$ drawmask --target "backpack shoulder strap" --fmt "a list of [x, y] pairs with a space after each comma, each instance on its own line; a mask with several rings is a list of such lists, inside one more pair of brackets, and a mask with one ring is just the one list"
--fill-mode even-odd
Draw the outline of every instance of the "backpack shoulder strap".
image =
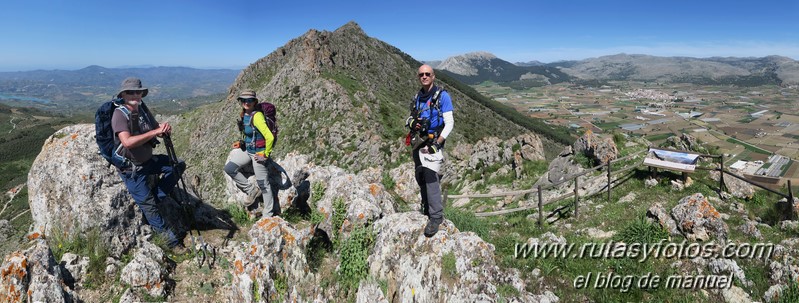
[[130, 111], [124, 106], [116, 106], [116, 110], [118, 110], [122, 112], [128, 120], [129, 118], [130, 120]]

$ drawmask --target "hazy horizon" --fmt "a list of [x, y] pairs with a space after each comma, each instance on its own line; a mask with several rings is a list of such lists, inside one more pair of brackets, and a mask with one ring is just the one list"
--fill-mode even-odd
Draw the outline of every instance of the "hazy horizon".
[[10, 1], [0, 13], [0, 32], [7, 43], [0, 50], [0, 71], [20, 71], [42, 69], [77, 69], [87, 66], [184, 66], [198, 68], [226, 68], [247, 66], [312, 29], [332, 31], [351, 21], [358, 23], [366, 34], [395, 46], [418, 60], [431, 61], [476, 51], [488, 51], [510, 62], [579, 60], [620, 53], [703, 58], [712, 57], [761, 57], [776, 55], [799, 59], [799, 2], [786, 0], [766, 0], [755, 3], [731, 3], [719, 1], [691, 1], [647, 2], [624, 0], [609, 2], [505, 1], [485, 2], [444, 0], [437, 2], [409, 1], [398, 3], [359, 0], [315, 3], [243, 1], [239, 2], [141, 0], [132, 8], [128, 3], [93, 0], [57, 1]]

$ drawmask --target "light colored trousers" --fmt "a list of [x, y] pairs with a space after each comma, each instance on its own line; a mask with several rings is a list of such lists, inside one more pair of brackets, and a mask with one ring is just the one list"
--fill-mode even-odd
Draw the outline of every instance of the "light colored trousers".
[[244, 175], [239, 170], [242, 166], [252, 165], [258, 186], [261, 190], [264, 203], [263, 214], [264, 217], [270, 217], [276, 214], [275, 202], [272, 191], [272, 187], [269, 183], [271, 170], [273, 171], [272, 167], [274, 163], [270, 157], [264, 162], [260, 163], [254, 160], [254, 156], [238, 148], [234, 148], [229, 155], [229, 162], [225, 165], [225, 170], [231, 177], [236, 184], [238, 188], [249, 194], [253, 190], [252, 185]]

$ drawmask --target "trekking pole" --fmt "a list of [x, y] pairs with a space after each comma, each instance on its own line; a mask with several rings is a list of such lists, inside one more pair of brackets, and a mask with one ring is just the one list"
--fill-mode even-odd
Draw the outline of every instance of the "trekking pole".
[[[182, 208], [184, 215], [190, 217], [190, 227], [189, 232], [192, 243], [191, 250], [199, 260], [198, 261], [198, 265], [201, 269], [208, 256], [208, 244], [204, 241], [200, 232], [196, 225], [193, 211], [187, 207], [187, 203], [189, 203], [186, 190], [187, 189], [183, 177], [183, 172], [181, 169], [178, 158], [177, 158], [171, 138], [169, 135], [164, 135], [163, 140], [164, 138], [165, 147], [171, 164], [173, 168], [173, 172], [178, 175], [178, 189], [182, 186], [182, 191], [178, 190], [179, 194], [180, 196], [178, 201]], [[209, 260], [208, 263], [209, 269], [212, 268], [212, 264], [216, 257], [216, 253], [215, 249], [212, 249], [212, 257], [214, 260]], [[197, 235], [196, 240], [192, 230], [197, 230]], [[200, 243], [200, 251], [197, 251], [197, 243]]]

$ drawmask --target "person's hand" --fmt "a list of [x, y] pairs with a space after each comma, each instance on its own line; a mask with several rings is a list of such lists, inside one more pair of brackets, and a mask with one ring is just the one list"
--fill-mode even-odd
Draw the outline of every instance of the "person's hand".
[[256, 153], [254, 156], [255, 161], [259, 163], [264, 163], [267, 159], [264, 155], [260, 153]]
[[241, 141], [238, 140], [232, 144], [232, 148], [235, 149], [237, 149], [241, 147]]
[[433, 143], [428, 146], [428, 152], [432, 154], [432, 153], [436, 153], [442, 150], [444, 148], [436, 141], [433, 142]]
[[164, 122], [166, 123], [161, 124], [158, 129], [158, 135], [159, 137], [163, 137], [165, 135], [171, 135], [171, 130], [172, 130], [170, 125], [168, 122]]
[[405, 124], [405, 126], [410, 129], [413, 129], [415, 118], [411, 116], [410, 116], [406, 119]]

